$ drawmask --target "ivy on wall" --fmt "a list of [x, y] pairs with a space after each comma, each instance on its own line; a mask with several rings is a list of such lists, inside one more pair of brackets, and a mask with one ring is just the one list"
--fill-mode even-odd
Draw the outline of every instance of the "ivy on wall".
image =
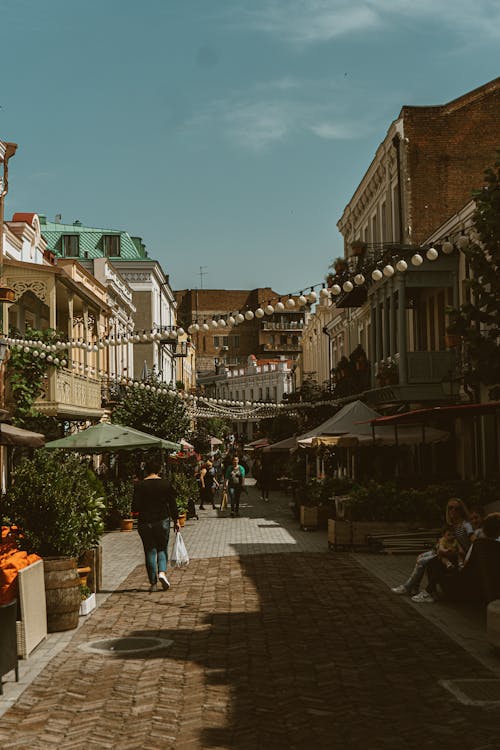
[[[11, 347], [10, 354], [6, 367], [6, 397], [7, 405], [12, 413], [14, 423], [20, 427], [27, 429], [36, 429], [44, 434], [53, 433], [58, 421], [40, 413], [36, 407], [36, 401], [43, 393], [45, 381], [51, 369], [59, 369], [63, 366], [61, 362], [68, 353], [64, 351], [59, 353], [60, 360], [56, 363], [52, 360], [51, 350], [47, 348], [43, 356], [33, 357], [32, 349], [20, 345]], [[37, 330], [26, 327], [25, 339], [39, 342], [49, 347], [57, 341], [64, 341], [64, 335], [52, 329]], [[13, 331], [11, 335], [15, 336], [17, 332]]]

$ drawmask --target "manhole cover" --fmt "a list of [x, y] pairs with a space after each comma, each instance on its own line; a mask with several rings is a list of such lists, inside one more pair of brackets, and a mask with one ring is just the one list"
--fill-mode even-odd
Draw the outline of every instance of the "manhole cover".
[[155, 651], [166, 648], [172, 644], [174, 640], [152, 637], [125, 637], [101, 640], [79, 645], [79, 648], [87, 652], [96, 653], [103, 655], [129, 655], [138, 653]]
[[468, 705], [491, 705], [500, 704], [500, 679], [474, 679], [453, 680], [443, 680], [439, 683], [448, 690], [462, 703]]

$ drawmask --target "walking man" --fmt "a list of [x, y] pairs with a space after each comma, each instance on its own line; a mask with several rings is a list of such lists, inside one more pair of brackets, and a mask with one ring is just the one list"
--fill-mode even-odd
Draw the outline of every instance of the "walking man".
[[232, 517], [239, 515], [239, 503], [241, 494], [245, 480], [245, 470], [239, 463], [239, 458], [235, 455], [232, 460], [232, 464], [227, 469], [225, 475], [225, 483], [224, 488], [227, 489], [230, 501]]

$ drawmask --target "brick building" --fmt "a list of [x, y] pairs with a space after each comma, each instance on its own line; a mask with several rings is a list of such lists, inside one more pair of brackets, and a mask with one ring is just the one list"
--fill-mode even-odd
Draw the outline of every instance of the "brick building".
[[[296, 306], [292, 309], [285, 309], [263, 317], [245, 321], [235, 326], [221, 327], [214, 322], [222, 319], [227, 321], [231, 314], [235, 316], [239, 312], [254, 311], [261, 306], [264, 310], [268, 302], [275, 307], [280, 299], [279, 295], [269, 287], [250, 290], [191, 289], [175, 291], [178, 321], [187, 329], [191, 323], [196, 322], [200, 325], [200, 330], [192, 335], [197, 351], [197, 372], [210, 372], [219, 366], [238, 367], [245, 363], [250, 355], [255, 355], [259, 358], [272, 356], [287, 359], [296, 359], [300, 350], [301, 334], [307, 310]], [[203, 329], [204, 323], [208, 330]]]

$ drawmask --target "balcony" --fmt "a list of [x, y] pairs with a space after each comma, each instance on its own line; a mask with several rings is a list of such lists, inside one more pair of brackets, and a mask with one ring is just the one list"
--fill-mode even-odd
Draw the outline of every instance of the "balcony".
[[262, 350], [266, 352], [301, 352], [301, 344], [262, 344]]
[[287, 321], [285, 320], [280, 322], [268, 321], [264, 321], [261, 325], [261, 330], [286, 331], [300, 331], [303, 329], [304, 323], [303, 321]]
[[77, 374], [65, 369], [51, 371], [46, 381], [45, 392], [36, 402], [36, 408], [42, 413], [48, 416], [62, 417], [69, 419], [100, 418], [104, 412], [101, 406], [101, 386], [100, 381]]

